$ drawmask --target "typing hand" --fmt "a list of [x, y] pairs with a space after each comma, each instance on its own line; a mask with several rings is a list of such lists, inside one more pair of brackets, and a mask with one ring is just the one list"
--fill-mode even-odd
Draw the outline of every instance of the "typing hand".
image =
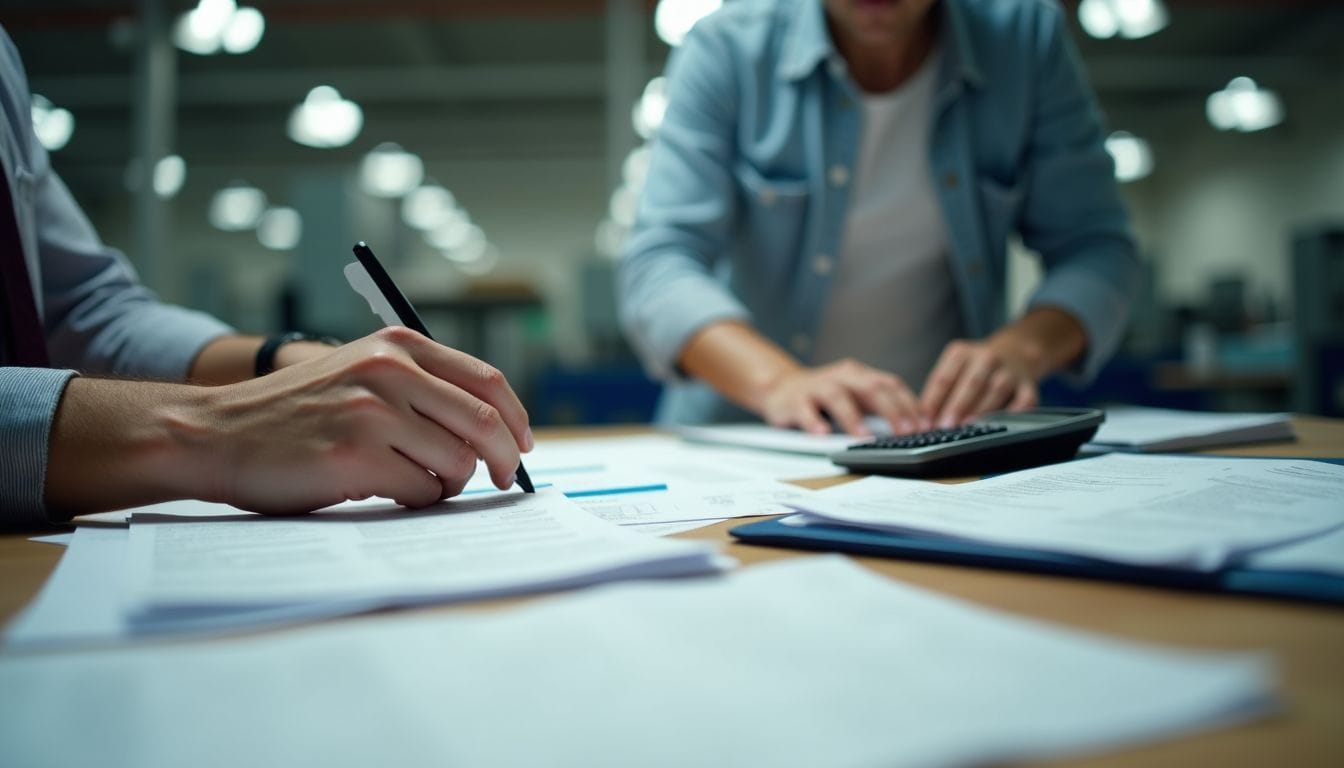
[[971, 420], [980, 414], [998, 409], [1025, 410], [1038, 404], [1037, 378], [1025, 354], [1019, 354], [1012, 344], [1001, 340], [992, 339], [988, 341], [956, 340], [947, 346], [928, 377], [921, 399], [922, 412], [939, 428], [950, 428]]
[[911, 390], [899, 377], [849, 359], [818, 367], [793, 370], [778, 377], [768, 388], [762, 402], [762, 415], [769, 424], [781, 427], [797, 427], [814, 434], [831, 433], [827, 415], [848, 434], [864, 437], [872, 434], [864, 423], [864, 414], [875, 414], [887, 420], [896, 433], [906, 433], [925, 428], [919, 406]]
[[203, 390], [206, 406], [198, 410], [205, 428], [194, 431], [204, 444], [198, 447], [222, 458], [226, 469], [210, 496], [253, 511], [281, 514], [306, 511], [345, 500], [383, 496], [409, 507], [423, 507], [460, 492], [474, 472], [478, 456], [484, 460], [496, 487], [510, 488], [521, 450], [530, 450], [533, 442], [524, 407], [499, 371], [470, 356], [442, 346], [407, 328], [392, 327], [258, 379]]

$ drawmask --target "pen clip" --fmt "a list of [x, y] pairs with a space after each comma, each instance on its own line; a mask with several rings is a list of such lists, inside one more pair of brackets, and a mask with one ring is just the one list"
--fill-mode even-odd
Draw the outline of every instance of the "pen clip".
[[359, 261], [346, 264], [343, 271], [350, 286], [366, 300], [372, 312], [381, 318], [384, 324], [388, 326], [399, 326], [404, 325], [394, 308], [375, 283], [368, 271]]

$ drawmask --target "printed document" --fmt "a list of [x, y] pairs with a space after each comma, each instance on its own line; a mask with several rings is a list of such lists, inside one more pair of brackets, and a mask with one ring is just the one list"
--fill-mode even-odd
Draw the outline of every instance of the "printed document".
[[1314, 461], [1196, 457], [1167, 457], [1114, 454], [1058, 464], [958, 485], [872, 477], [815, 493], [807, 503], [789, 505], [816, 518], [838, 523], [909, 533], [931, 534], [1085, 556], [1130, 564], [1214, 570], [1249, 552], [1318, 535], [1344, 525], [1344, 467]]
[[393, 506], [385, 510], [332, 511], [299, 518], [217, 518], [180, 522], [154, 522], [155, 518], [138, 515], [132, 517], [128, 555], [128, 608], [133, 616], [153, 616], [153, 612], [214, 607], [270, 606], [321, 601], [398, 603], [462, 599], [581, 585], [610, 579], [699, 573], [715, 569], [713, 550], [703, 544], [645, 537], [593, 517], [555, 490], [535, 494], [505, 493], [448, 501], [419, 512]]
[[[200, 764], [202, 756], [224, 756], [230, 765], [554, 766], [558, 768], [728, 766], [941, 766], [1010, 764], [1126, 746], [1261, 717], [1274, 704], [1269, 660], [1254, 654], [1198, 653], [1118, 641], [1011, 617], [888, 580], [841, 557], [810, 557], [763, 564], [717, 578], [630, 583], [556, 596], [490, 612], [394, 614], [215, 642], [157, 645], [78, 654], [0, 654], [0, 740], [8, 764], [154, 768]], [[80, 727], [76, 738], [53, 737], [72, 722]]]
[[1093, 451], [1119, 450], [1147, 452], [1178, 451], [1251, 442], [1291, 440], [1295, 436], [1290, 413], [1232, 413], [1187, 411], [1124, 406], [1107, 408], [1105, 421], [1084, 450]]

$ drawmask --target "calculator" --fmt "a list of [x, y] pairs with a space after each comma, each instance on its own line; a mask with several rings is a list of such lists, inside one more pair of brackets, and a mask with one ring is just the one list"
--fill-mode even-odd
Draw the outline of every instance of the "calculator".
[[985, 414], [973, 423], [950, 429], [941, 429], [906, 435], [880, 436], [829, 455], [833, 462], [854, 472], [911, 476], [981, 475], [1063, 461], [1073, 458], [1082, 444], [1090, 440], [1104, 419], [1104, 412], [1096, 409], [1043, 407], [1021, 412], [1002, 411]]

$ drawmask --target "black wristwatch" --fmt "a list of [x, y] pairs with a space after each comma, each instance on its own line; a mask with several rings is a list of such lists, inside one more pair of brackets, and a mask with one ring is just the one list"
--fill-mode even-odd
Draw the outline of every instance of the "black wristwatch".
[[260, 377], [273, 372], [275, 368], [275, 357], [280, 347], [291, 342], [308, 341], [326, 344], [330, 346], [339, 346], [342, 342], [331, 337], [313, 335], [300, 332], [288, 332], [267, 337], [256, 353], [254, 364], [254, 370], [255, 376]]

